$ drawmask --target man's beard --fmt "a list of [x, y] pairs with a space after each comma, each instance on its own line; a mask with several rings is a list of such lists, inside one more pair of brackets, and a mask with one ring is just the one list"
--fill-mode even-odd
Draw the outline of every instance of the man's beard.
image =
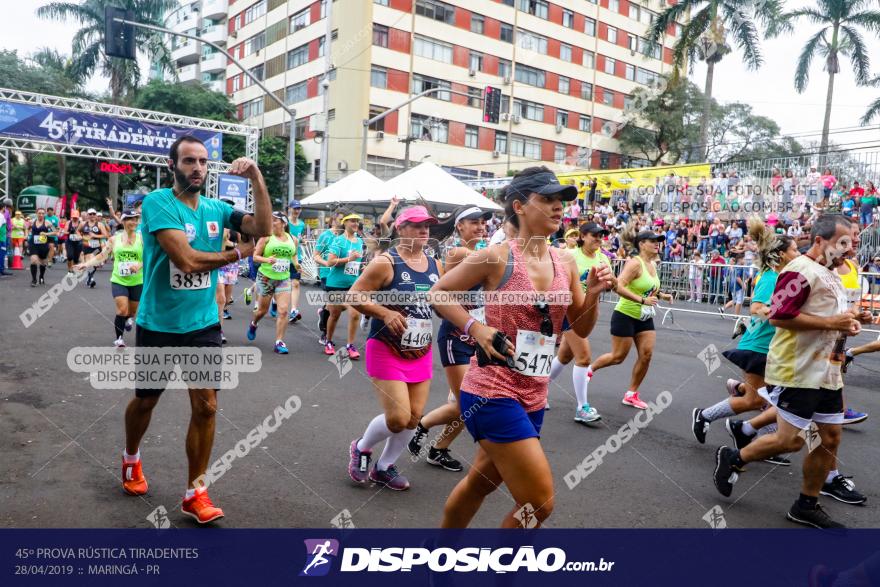
[[183, 191], [194, 194], [201, 192], [202, 187], [191, 184], [186, 174], [183, 172], [175, 168], [173, 172], [174, 173], [175, 183], [183, 188]]

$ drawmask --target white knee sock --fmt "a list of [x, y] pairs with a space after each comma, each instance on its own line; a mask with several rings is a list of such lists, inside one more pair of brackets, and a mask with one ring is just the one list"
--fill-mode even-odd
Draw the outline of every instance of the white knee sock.
[[415, 429], [406, 429], [400, 432], [391, 434], [388, 438], [384, 449], [378, 461], [376, 466], [378, 470], [383, 471], [387, 470], [389, 466], [393, 465], [400, 456], [415, 432]]
[[550, 372], [549, 379], [548, 383], [553, 381], [561, 372], [564, 368], [565, 364], [561, 363], [557, 357], [554, 357], [551, 366]]
[[588, 390], [587, 386], [592, 372], [589, 367], [583, 367], [575, 365], [573, 371], [573, 379], [574, 387], [578, 408], [588, 404]]
[[358, 451], [370, 451], [374, 445], [385, 439], [390, 437], [392, 433], [387, 426], [384, 414], [380, 414], [373, 419], [369, 424], [363, 436], [357, 445]]

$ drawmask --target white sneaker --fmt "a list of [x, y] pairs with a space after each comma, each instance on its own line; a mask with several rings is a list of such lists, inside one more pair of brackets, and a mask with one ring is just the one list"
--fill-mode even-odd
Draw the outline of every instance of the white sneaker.
[[588, 423], [600, 420], [601, 418], [596, 409], [588, 404], [576, 409], [576, 414], [574, 418], [575, 421], [581, 423]]
[[114, 342], [114, 346], [117, 348], [124, 348], [127, 346], [126, 345], [122, 337], [118, 337]]

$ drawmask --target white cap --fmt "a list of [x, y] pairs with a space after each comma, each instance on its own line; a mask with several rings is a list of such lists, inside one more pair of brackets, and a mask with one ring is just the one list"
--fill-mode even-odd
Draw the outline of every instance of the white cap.
[[94, 208], [90, 208], [87, 210], [87, 214], [95, 214], [97, 213], [95, 209]]

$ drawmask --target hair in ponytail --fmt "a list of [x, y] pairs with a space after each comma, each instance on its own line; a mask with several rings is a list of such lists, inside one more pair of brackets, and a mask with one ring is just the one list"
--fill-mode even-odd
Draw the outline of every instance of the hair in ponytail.
[[748, 232], [757, 245], [758, 252], [759, 267], [762, 272], [776, 267], [781, 264], [783, 254], [790, 246], [793, 240], [790, 236], [777, 234], [771, 229], [767, 227], [761, 218], [756, 215], [750, 218], [748, 224]]
[[623, 247], [631, 250], [638, 254], [638, 247], [635, 240], [638, 232], [637, 229], [637, 224], [635, 220], [630, 220], [620, 232], [619, 235]]

